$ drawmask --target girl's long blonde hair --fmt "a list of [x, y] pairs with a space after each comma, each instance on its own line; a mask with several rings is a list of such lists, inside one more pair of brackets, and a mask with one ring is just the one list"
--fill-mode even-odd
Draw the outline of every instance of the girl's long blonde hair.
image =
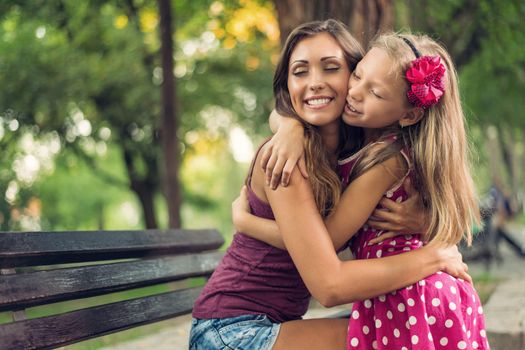
[[294, 117], [303, 124], [305, 131], [305, 147], [306, 163], [310, 182], [320, 214], [324, 217], [328, 216], [339, 201], [341, 190], [340, 179], [334, 170], [335, 165], [330, 162], [330, 157], [325, 148], [323, 140], [317, 127], [304, 122], [297, 114], [292, 105], [287, 84], [288, 80], [290, 56], [299, 42], [306, 38], [322, 33], [328, 33], [336, 40], [343, 50], [349, 70], [353, 70], [363, 55], [362, 47], [341, 22], [331, 19], [323, 21], [317, 21], [306, 23], [296, 28], [288, 37], [282, 51], [281, 56], [274, 75], [273, 88], [276, 101], [276, 110], [280, 115]]
[[[404, 79], [404, 74], [416, 57], [411, 48], [401, 37], [407, 38], [422, 55], [434, 56], [439, 55], [446, 68], [444, 94], [438, 103], [424, 110], [424, 117], [415, 125], [397, 129], [398, 141], [393, 143], [378, 155], [374, 155], [374, 164], [391, 156], [402, 147], [406, 147], [411, 151], [416, 181], [416, 188], [422, 197], [430, 219], [428, 229], [429, 239], [455, 244], [463, 238], [471, 245], [473, 225], [480, 223], [480, 214], [469, 162], [470, 151], [466, 133], [465, 119], [460, 100], [457, 74], [451, 58], [446, 49], [432, 39], [425, 35], [387, 33], [379, 36], [371, 43], [371, 47], [379, 48], [385, 51], [395, 63], [394, 72]], [[361, 166], [362, 169], [370, 166]]]

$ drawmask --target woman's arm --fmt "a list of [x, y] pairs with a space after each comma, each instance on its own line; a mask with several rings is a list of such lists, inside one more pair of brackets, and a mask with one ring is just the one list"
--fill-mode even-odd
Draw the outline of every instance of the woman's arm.
[[440, 270], [444, 270], [452, 274], [470, 280], [456, 247], [448, 248], [437, 244], [429, 245], [414, 251], [379, 259], [355, 260], [342, 262], [338, 259], [329, 235], [317, 210], [309, 183], [297, 173], [292, 173], [290, 185], [286, 187], [279, 187], [276, 191], [267, 191], [267, 197], [274, 212], [275, 217], [287, 248], [306, 285], [314, 297], [326, 306], [331, 306], [368, 298], [380, 295], [414, 283]]
[[232, 203], [232, 221], [234, 226], [237, 231], [264, 242], [277, 248], [286, 249], [285, 245], [276, 222], [273, 220], [261, 218], [251, 214], [246, 192], [247, 190], [245, 185], [241, 190], [240, 196], [235, 199]]

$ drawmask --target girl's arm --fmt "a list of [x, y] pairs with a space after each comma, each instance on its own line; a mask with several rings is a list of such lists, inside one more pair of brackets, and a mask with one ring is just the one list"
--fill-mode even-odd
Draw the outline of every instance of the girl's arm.
[[[374, 167], [353, 181], [344, 192], [338, 205], [333, 214], [325, 220], [326, 227], [336, 250], [340, 249], [364, 224], [385, 192], [394, 185], [406, 170], [404, 162], [400, 157], [394, 157]], [[234, 225], [237, 230], [280, 249], [286, 249], [277, 224], [273, 221], [257, 217], [250, 214], [245, 194], [241, 193], [240, 197], [232, 204], [232, 216]]]
[[269, 142], [265, 145], [261, 151], [262, 155], [261, 161], [261, 165], [266, 174], [266, 181], [269, 186], [274, 189], [279, 185], [286, 186], [288, 183], [290, 174], [297, 165], [301, 173], [304, 177], [308, 178], [304, 156], [304, 127], [296, 118], [280, 116], [274, 109], [270, 116], [270, 128], [275, 134]]
[[267, 191], [266, 195], [272, 208], [287, 248], [306, 285], [314, 297], [325, 306], [332, 306], [377, 296], [414, 283], [440, 270], [444, 270], [452, 274], [470, 280], [457, 248], [434, 244], [430, 244], [417, 250], [394, 256], [376, 259], [340, 261], [335, 252], [333, 244], [316, 207], [311, 188], [307, 180], [294, 172], [288, 187], [280, 187], [274, 191]]

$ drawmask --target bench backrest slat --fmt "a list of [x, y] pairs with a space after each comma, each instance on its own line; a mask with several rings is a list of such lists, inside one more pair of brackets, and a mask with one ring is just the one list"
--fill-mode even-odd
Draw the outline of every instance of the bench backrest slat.
[[0, 311], [11, 310], [18, 308], [22, 309], [29, 307], [62, 301], [82, 298], [179, 280], [191, 277], [207, 276], [211, 274], [222, 256], [222, 252], [205, 252], [205, 253], [185, 255], [99, 265], [87, 266], [32, 272], [3, 276], [0, 286]]
[[185, 314], [191, 311], [193, 302], [200, 292], [201, 287], [130, 300], [84, 309], [49, 317], [20, 321], [0, 326], [0, 349], [50, 349], [107, 334]]
[[195, 252], [220, 248], [224, 241], [217, 230], [172, 230], [122, 231], [86, 231], [64, 232], [0, 232], [0, 268], [70, 263], [77, 262], [137, 258], [168, 254]]

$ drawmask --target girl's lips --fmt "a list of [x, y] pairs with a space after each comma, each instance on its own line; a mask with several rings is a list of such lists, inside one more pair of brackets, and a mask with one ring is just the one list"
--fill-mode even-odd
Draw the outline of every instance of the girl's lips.
[[362, 114], [361, 112], [354, 108], [351, 104], [347, 103], [345, 105], [345, 111], [356, 114]]

